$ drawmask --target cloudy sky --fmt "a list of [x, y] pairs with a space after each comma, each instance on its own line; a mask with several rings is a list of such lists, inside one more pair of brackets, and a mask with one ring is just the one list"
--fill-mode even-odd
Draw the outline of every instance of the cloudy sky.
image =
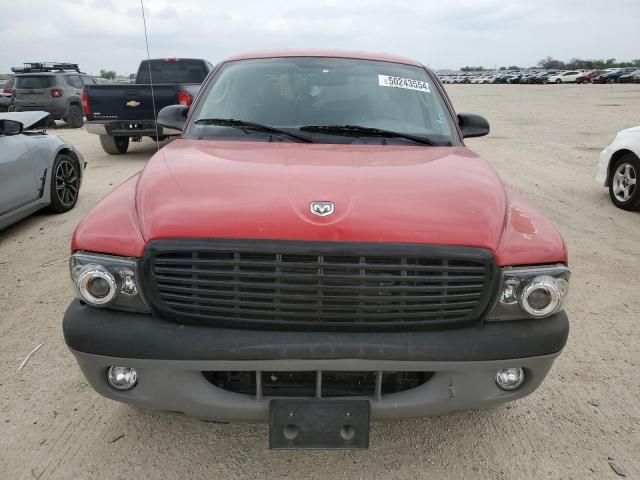
[[[145, 0], [151, 57], [189, 56], [209, 59], [212, 63], [241, 51], [277, 48], [332, 48], [393, 53], [415, 58], [435, 68], [454, 68], [470, 64], [490, 67], [505, 65], [532, 65], [547, 55], [564, 60], [572, 58], [613, 58], [628, 60], [640, 57], [640, 0], [312, 0]], [[26, 61], [67, 61], [79, 63], [84, 71], [96, 74], [102, 67], [125, 74], [136, 71], [140, 59], [146, 56], [142, 20], [139, 0], [0, 0], [0, 73], [9, 71], [10, 67]]]

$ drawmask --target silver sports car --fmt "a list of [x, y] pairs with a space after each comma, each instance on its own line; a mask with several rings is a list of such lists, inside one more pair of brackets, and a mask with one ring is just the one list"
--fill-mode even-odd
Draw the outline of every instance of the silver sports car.
[[49, 113], [40, 111], [0, 113], [0, 229], [23, 218], [40, 209], [47, 207], [54, 212], [62, 213], [72, 209], [76, 204], [85, 164], [83, 157], [75, 148], [55, 136], [47, 135], [44, 128]]

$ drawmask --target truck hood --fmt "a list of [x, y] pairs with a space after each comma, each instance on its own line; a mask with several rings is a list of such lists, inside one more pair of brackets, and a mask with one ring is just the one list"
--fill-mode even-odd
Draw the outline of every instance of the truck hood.
[[[146, 242], [170, 238], [232, 238], [417, 243], [475, 246], [495, 251], [499, 245], [507, 216], [505, 188], [492, 167], [465, 147], [443, 147], [368, 145], [344, 145], [186, 140], [181, 138], [164, 147], [149, 161], [138, 181], [136, 191], [137, 216], [141, 234]], [[334, 202], [335, 212], [322, 218], [311, 213], [310, 203], [317, 201]]]

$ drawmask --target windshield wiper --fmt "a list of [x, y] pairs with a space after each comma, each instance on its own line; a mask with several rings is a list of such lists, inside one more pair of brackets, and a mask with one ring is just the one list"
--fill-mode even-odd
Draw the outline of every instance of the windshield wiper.
[[195, 124], [206, 125], [224, 126], [243, 129], [244, 128], [257, 130], [277, 134], [285, 135], [307, 143], [311, 143], [314, 141], [307, 136], [270, 126], [246, 121], [229, 118], [230, 119], [216, 118], [204, 118], [195, 121]]
[[355, 135], [404, 138], [412, 141], [416, 143], [433, 146], [435, 144], [430, 139], [423, 137], [410, 134], [375, 128], [359, 126], [357, 125], [311, 125], [300, 127], [300, 131], [319, 132], [333, 134]]

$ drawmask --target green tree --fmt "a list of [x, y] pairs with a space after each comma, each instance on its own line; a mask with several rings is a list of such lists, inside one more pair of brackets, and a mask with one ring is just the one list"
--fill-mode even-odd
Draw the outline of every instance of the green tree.
[[564, 62], [555, 59], [549, 56], [539, 61], [537, 65], [541, 68], [546, 69], [561, 69], [565, 68], [565, 66]]
[[115, 79], [116, 75], [116, 72], [111, 70], [107, 70], [101, 69], [100, 71], [100, 75], [98, 75], [102, 78], [111, 79], [111, 80]]

